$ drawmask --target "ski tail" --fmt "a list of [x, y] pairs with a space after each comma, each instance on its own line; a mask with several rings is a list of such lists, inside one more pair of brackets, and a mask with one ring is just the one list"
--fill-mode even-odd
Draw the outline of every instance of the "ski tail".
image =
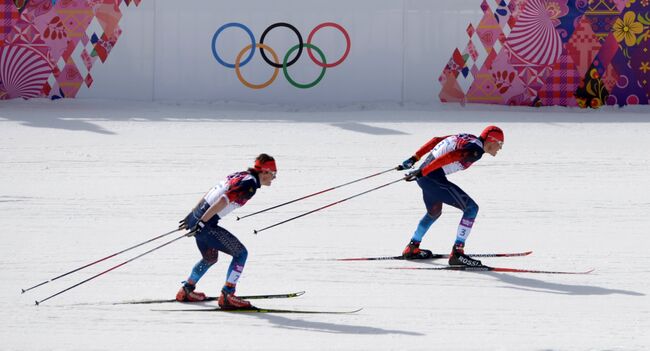
[[155, 309], [151, 311], [166, 312], [215, 312], [238, 313], [265, 313], [288, 314], [351, 314], [356, 313], [362, 310], [362, 308], [351, 310], [330, 311], [320, 310], [304, 310], [282, 309], [266, 308], [253, 306], [252, 308], [240, 309], [203, 308], [191, 309]]
[[[389, 256], [367, 257], [347, 258], [343, 258], [333, 259], [336, 261], [367, 261], [390, 260], [406, 260], [405, 257], [400, 255], [401, 256]], [[433, 257], [428, 258], [425, 260], [436, 259], [441, 259], [447, 257], [448, 259], [448, 255], [440, 254], [433, 254]], [[412, 259], [415, 260], [419, 260], [417, 259]], [[423, 259], [418, 259], [421, 260]]]

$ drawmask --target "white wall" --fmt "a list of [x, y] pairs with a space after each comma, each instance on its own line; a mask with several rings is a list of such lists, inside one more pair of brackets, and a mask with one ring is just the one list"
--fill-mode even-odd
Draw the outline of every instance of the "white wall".
[[[184, 2], [169, 0], [144, 0], [139, 7], [128, 7], [120, 24], [124, 32], [104, 65], [95, 65], [92, 72], [94, 79], [93, 87], [79, 91], [78, 98], [114, 98], [144, 100], [169, 100], [228, 101], [301, 105], [312, 104], [346, 104], [362, 102], [404, 102], [435, 103], [440, 89], [437, 79], [455, 47], [462, 50], [467, 42], [466, 27], [471, 22], [476, 25], [482, 14], [479, 0], [434, 1], [430, 0], [338, 0], [322, 1], [258, 0], [236, 1], [195, 0]], [[229, 22], [240, 22], [250, 27], [258, 41], [264, 29], [275, 22], [289, 22], [299, 29], [305, 42], [312, 27], [327, 21], [339, 23], [349, 31], [352, 46], [349, 56], [340, 66], [328, 69], [321, 83], [310, 89], [298, 89], [288, 84], [281, 70], [274, 83], [265, 89], [253, 90], [241, 85], [234, 71], [219, 64], [212, 55], [211, 43], [214, 32], [222, 25]], [[226, 61], [233, 62], [236, 55], [250, 41], [243, 31], [229, 28], [220, 36], [217, 48]], [[327, 28], [318, 33], [314, 41], [325, 53], [330, 62], [341, 56], [345, 47], [345, 39], [335, 29]], [[282, 58], [290, 47], [297, 43], [295, 35], [284, 27], [272, 31], [265, 40]], [[271, 76], [273, 69], [264, 63], [258, 50], [250, 64], [242, 68], [243, 75], [252, 83], [261, 83]], [[305, 54], [289, 71], [294, 80], [306, 83], [316, 78], [321, 71]]]

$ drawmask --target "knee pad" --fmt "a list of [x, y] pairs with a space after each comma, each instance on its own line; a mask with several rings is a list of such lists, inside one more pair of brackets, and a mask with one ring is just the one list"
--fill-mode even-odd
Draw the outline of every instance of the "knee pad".
[[242, 265], [246, 262], [248, 254], [247, 248], [243, 247], [239, 254], [235, 257], [234, 258], [235, 261]]
[[463, 218], [472, 218], [472, 219], [476, 218], [478, 213], [479, 207], [474, 201], [471, 201], [468, 205], [463, 212], [464, 213]]
[[442, 211], [442, 203], [441, 203], [434, 205], [430, 208], [429, 208], [427, 212], [429, 216], [432, 220], [433, 221], [437, 220], [441, 215]]
[[217, 262], [218, 260], [218, 255], [219, 251], [218, 250], [213, 248], [208, 248], [210, 249], [202, 250], [201, 252], [203, 260], [208, 264], [211, 265]]

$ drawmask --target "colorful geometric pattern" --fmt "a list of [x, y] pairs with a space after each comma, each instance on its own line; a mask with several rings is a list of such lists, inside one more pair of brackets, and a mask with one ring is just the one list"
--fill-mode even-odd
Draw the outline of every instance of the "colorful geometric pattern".
[[577, 70], [571, 56], [567, 55], [565, 51], [559, 58], [552, 67], [543, 87], [538, 92], [538, 106], [549, 106], [553, 105], [568, 106], [577, 106], [577, 102], [574, 94], [579, 85], [581, 76]]
[[478, 24], [470, 24], [467, 31], [469, 42], [464, 52], [456, 49], [439, 78], [442, 88], [438, 97], [443, 102], [503, 104], [533, 106], [575, 106], [596, 108], [605, 104], [612, 105], [648, 104], [650, 97], [650, 15], [650, 0], [491, 0], [480, 3], [483, 15]]
[[75, 97], [83, 86], [90, 87], [93, 82], [91, 71], [98, 58], [103, 64], [122, 33], [119, 24], [123, 11], [132, 3], [138, 6], [141, 0], [3, 0], [0, 10], [0, 99], [47, 97], [54, 99]]

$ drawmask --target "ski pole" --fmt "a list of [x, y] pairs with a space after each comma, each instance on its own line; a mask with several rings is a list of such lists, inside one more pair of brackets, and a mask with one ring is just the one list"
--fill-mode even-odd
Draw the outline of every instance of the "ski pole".
[[42, 282], [29, 288], [23, 289], [21, 293], [24, 293], [38, 287], [68, 275], [88, 267], [96, 264], [103, 261], [116, 256], [120, 254], [148, 243], [171, 234], [179, 231], [181, 229], [175, 229], [175, 230], [168, 232], [133, 246], [123, 250], [100, 259], [65, 273], [58, 276]]
[[150, 253], [170, 244], [187, 236], [187, 234], [183, 234], [183, 235], [158, 246], [141, 254], [121, 263], [106, 270], [91, 277], [71, 286], [52, 295], [46, 298], [39, 301], [38, 300], [34, 301], [37, 306], [44, 302], [50, 299], [74, 288], [98, 277], [102, 275], [120, 267], [126, 264]]
[[404, 177], [390, 182], [368, 190], [329, 204], [302, 214], [288, 219], [266, 227], [258, 230], [254, 230], [254, 234], [258, 234], [258, 233], [263, 231], [299, 218], [310, 214], [324, 209], [346, 201], [368, 193], [379, 189], [398, 182], [403, 180], [407, 177]]
[[324, 193], [333, 190], [352, 184], [357, 182], [377, 176], [397, 169], [397, 167], [393, 167], [393, 168], [370, 175], [336, 186], [307, 195], [284, 203], [255, 212], [241, 217], [237, 217], [237, 220], [243, 219], [264, 212], [284, 206], [304, 199]]

